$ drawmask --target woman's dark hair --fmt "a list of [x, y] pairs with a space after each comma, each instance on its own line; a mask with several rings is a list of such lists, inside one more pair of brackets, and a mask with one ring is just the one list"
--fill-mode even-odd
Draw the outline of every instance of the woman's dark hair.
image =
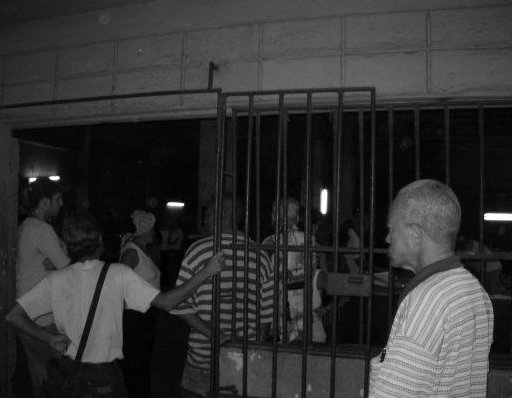
[[35, 182], [31, 183], [25, 190], [24, 195], [24, 206], [27, 210], [31, 211], [37, 208], [40, 202], [45, 198], [52, 199], [55, 194], [62, 193], [62, 187], [56, 182], [50, 180], [46, 178], [38, 178]]
[[62, 236], [67, 248], [67, 252], [72, 262], [76, 262], [88, 257], [94, 256], [102, 249], [101, 229], [100, 225], [94, 216], [89, 213], [82, 212], [71, 215], [64, 220], [62, 226]]

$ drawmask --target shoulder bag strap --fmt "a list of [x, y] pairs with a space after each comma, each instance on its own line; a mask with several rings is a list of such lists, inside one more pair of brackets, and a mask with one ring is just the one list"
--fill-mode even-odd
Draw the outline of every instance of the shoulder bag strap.
[[110, 265], [110, 263], [105, 263], [102, 268], [101, 273], [98, 279], [94, 294], [84, 328], [79, 345], [75, 359], [75, 364], [78, 365], [81, 361], [87, 342], [90, 331], [93, 321], [99, 299], [105, 278]]

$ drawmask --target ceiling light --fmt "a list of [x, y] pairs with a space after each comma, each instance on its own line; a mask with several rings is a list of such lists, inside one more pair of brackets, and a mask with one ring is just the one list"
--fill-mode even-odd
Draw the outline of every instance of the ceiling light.
[[322, 215], [326, 215], [327, 214], [328, 202], [328, 190], [324, 188], [324, 189], [321, 190], [320, 207], [320, 211]]
[[185, 205], [185, 203], [183, 202], [170, 201], [165, 205], [169, 208], [183, 208]]
[[512, 221], [512, 213], [493, 213], [489, 212], [484, 214], [484, 220], [487, 221], [504, 221], [508, 222]]

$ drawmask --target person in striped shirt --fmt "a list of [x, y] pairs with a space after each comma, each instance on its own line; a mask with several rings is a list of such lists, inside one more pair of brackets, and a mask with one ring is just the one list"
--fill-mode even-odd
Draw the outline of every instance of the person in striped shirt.
[[464, 269], [454, 251], [461, 218], [461, 209], [457, 198], [452, 190], [444, 184], [433, 180], [418, 180], [401, 189], [391, 206], [388, 217], [388, 229], [389, 257], [393, 266], [412, 270], [416, 275], [406, 286], [399, 299], [398, 307], [386, 346], [380, 355], [372, 359], [369, 396], [373, 398], [430, 397], [486, 397], [487, 377], [489, 366], [488, 357], [493, 335], [493, 311], [489, 297], [480, 284], [468, 270]]
[[[227, 263], [220, 275], [220, 318], [221, 344], [230, 337], [234, 339], [244, 339], [244, 274], [246, 267], [243, 246], [245, 242], [245, 235], [239, 231], [232, 231], [234, 217], [239, 220], [233, 212], [233, 197], [227, 194], [223, 196], [222, 217], [222, 250]], [[171, 313], [179, 316], [191, 326], [187, 359], [182, 378], [182, 385], [185, 397], [209, 397], [210, 381], [211, 329], [210, 325], [212, 313], [212, 283], [205, 283], [199, 287], [191, 297], [173, 309]], [[265, 252], [249, 248], [247, 265], [248, 271], [248, 339], [254, 341], [258, 337], [264, 342], [273, 318], [273, 271], [271, 261]], [[176, 286], [180, 286], [200, 271], [207, 259], [211, 257], [214, 251], [214, 237], [211, 235], [192, 244], [185, 254], [179, 274]], [[213, 232], [214, 220], [214, 197], [207, 205], [206, 215], [208, 231]], [[235, 200], [237, 214], [241, 214], [240, 200]], [[240, 245], [239, 249], [233, 251], [233, 244]], [[232, 322], [234, 322], [234, 337], [232, 333], [233, 329]], [[232, 262], [236, 255], [234, 267]], [[233, 268], [237, 269], [233, 276]]]

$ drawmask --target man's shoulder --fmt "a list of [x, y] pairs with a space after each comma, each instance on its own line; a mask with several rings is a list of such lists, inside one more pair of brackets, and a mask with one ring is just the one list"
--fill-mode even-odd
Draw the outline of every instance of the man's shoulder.
[[213, 250], [213, 236], [209, 236], [204, 238], [203, 238], [196, 241], [190, 245], [185, 254], [185, 257], [189, 256], [199, 251], [208, 250]]
[[449, 308], [456, 307], [468, 302], [468, 297], [481, 298], [483, 302], [488, 300], [488, 296], [477, 279], [471, 273], [461, 266], [461, 267], [441, 272], [432, 276], [420, 284], [411, 292], [413, 300], [417, 301], [422, 301], [427, 300], [431, 307], [440, 308]]

